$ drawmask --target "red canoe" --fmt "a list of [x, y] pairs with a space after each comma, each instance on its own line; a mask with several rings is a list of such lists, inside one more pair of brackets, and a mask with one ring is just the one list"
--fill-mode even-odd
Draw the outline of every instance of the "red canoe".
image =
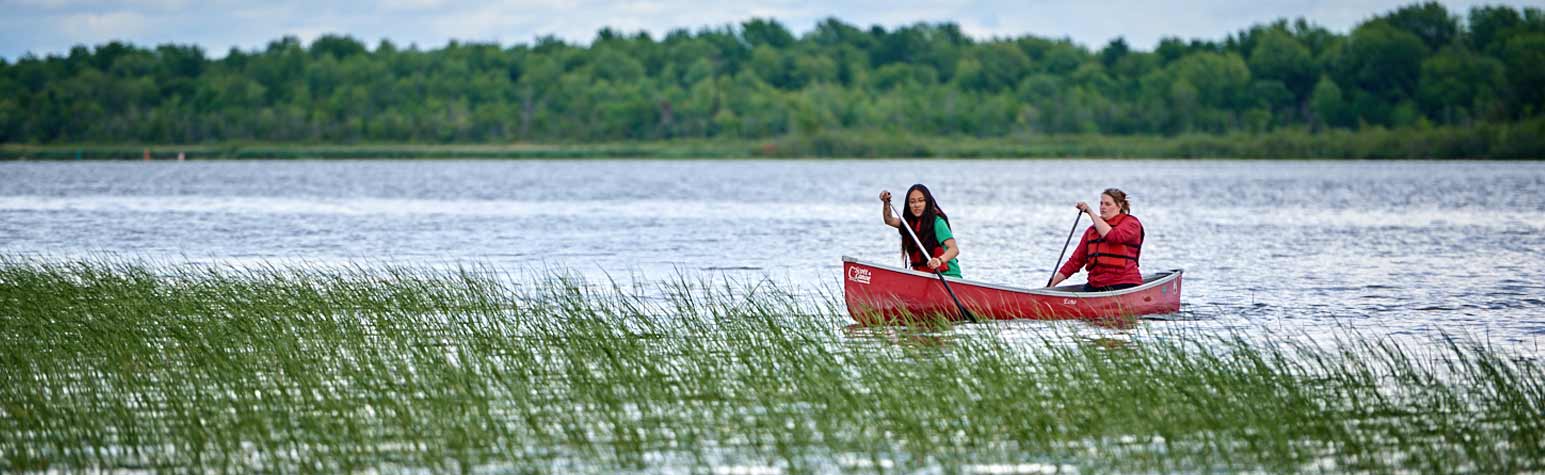
[[[1082, 292], [1082, 284], [1032, 289], [1018, 288], [948, 277], [951, 288], [968, 310], [981, 319], [1093, 319], [1179, 312], [1182, 269], [1145, 274], [1143, 285], [1123, 290], [1104, 292]], [[952, 320], [960, 320], [959, 311], [934, 274], [865, 262], [844, 256], [844, 296], [850, 315], [859, 323], [897, 322], [943, 314]]]

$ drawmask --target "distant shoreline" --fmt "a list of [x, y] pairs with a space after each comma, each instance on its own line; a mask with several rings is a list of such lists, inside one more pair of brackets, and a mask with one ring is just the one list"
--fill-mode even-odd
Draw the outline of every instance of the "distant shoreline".
[[1062, 158], [1220, 159], [1472, 159], [1545, 160], [1545, 119], [1516, 123], [1453, 127], [1394, 129], [1336, 130], [1313, 133], [1302, 130], [1281, 130], [1258, 134], [1112, 135], [1041, 135], [993, 138], [898, 135], [879, 131], [833, 132], [760, 139], [685, 139], [654, 141], [585, 143], [425, 144], [384, 143], [336, 144], [244, 142], [192, 144], [0, 144], [0, 160], [144, 160], [176, 160], [180, 154], [188, 160], [229, 159], [562, 159], [613, 158], [672, 159], [814, 158], [846, 159], [905, 158], [1055, 159]]

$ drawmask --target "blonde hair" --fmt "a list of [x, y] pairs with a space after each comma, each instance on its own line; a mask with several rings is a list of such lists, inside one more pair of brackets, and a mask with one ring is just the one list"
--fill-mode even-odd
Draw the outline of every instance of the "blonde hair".
[[1130, 214], [1130, 204], [1127, 197], [1127, 194], [1121, 190], [1116, 188], [1108, 188], [1101, 193], [1110, 196], [1119, 207], [1122, 213], [1126, 214]]

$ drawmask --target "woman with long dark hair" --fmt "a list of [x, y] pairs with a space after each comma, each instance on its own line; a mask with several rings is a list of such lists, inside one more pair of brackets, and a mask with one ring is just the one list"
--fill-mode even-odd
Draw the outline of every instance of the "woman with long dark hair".
[[1097, 214], [1086, 202], [1079, 202], [1075, 205], [1080, 211], [1089, 215], [1094, 224], [1087, 229], [1073, 255], [1053, 278], [1050, 286], [1055, 286], [1085, 267], [1089, 274], [1084, 290], [1094, 292], [1119, 290], [1140, 285], [1144, 282], [1138, 265], [1145, 234], [1141, 221], [1130, 214], [1130, 205], [1125, 192], [1115, 188], [1103, 190]]
[[[947, 276], [961, 277], [961, 271], [956, 258], [959, 254], [958, 244], [952, 233], [947, 215], [940, 208], [928, 188], [921, 184], [915, 184], [910, 187], [906, 195], [906, 202], [901, 212], [902, 220], [889, 213], [891, 193], [883, 190], [879, 197], [883, 204], [882, 212], [885, 224], [897, 228], [900, 234], [902, 251], [914, 269], [926, 272], [938, 271]], [[923, 245], [924, 249], [919, 249], [905, 229], [901, 228], [903, 224], [911, 228]]]

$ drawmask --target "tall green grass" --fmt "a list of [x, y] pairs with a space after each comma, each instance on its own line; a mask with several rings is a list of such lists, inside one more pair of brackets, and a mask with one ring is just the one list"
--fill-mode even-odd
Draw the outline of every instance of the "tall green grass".
[[558, 273], [519, 277], [485, 269], [441, 270], [384, 267], [243, 269], [101, 260], [83, 262], [9, 258], [0, 261], [0, 469], [18, 473], [91, 470], [395, 472], [428, 470], [470, 473], [714, 472], [759, 467], [790, 473], [880, 472], [1199, 471], [1471, 472], [1508, 473], [1545, 470], [1545, 375], [1536, 361], [1456, 340], [1418, 351], [1389, 340], [1356, 338], [1319, 345], [1273, 345], [1235, 335], [1144, 335], [1118, 347], [1073, 343], [1053, 332], [1026, 341], [993, 324], [956, 327], [850, 329], [839, 299], [801, 297], [767, 283], [738, 284], [684, 276], [646, 288], [587, 282]]

